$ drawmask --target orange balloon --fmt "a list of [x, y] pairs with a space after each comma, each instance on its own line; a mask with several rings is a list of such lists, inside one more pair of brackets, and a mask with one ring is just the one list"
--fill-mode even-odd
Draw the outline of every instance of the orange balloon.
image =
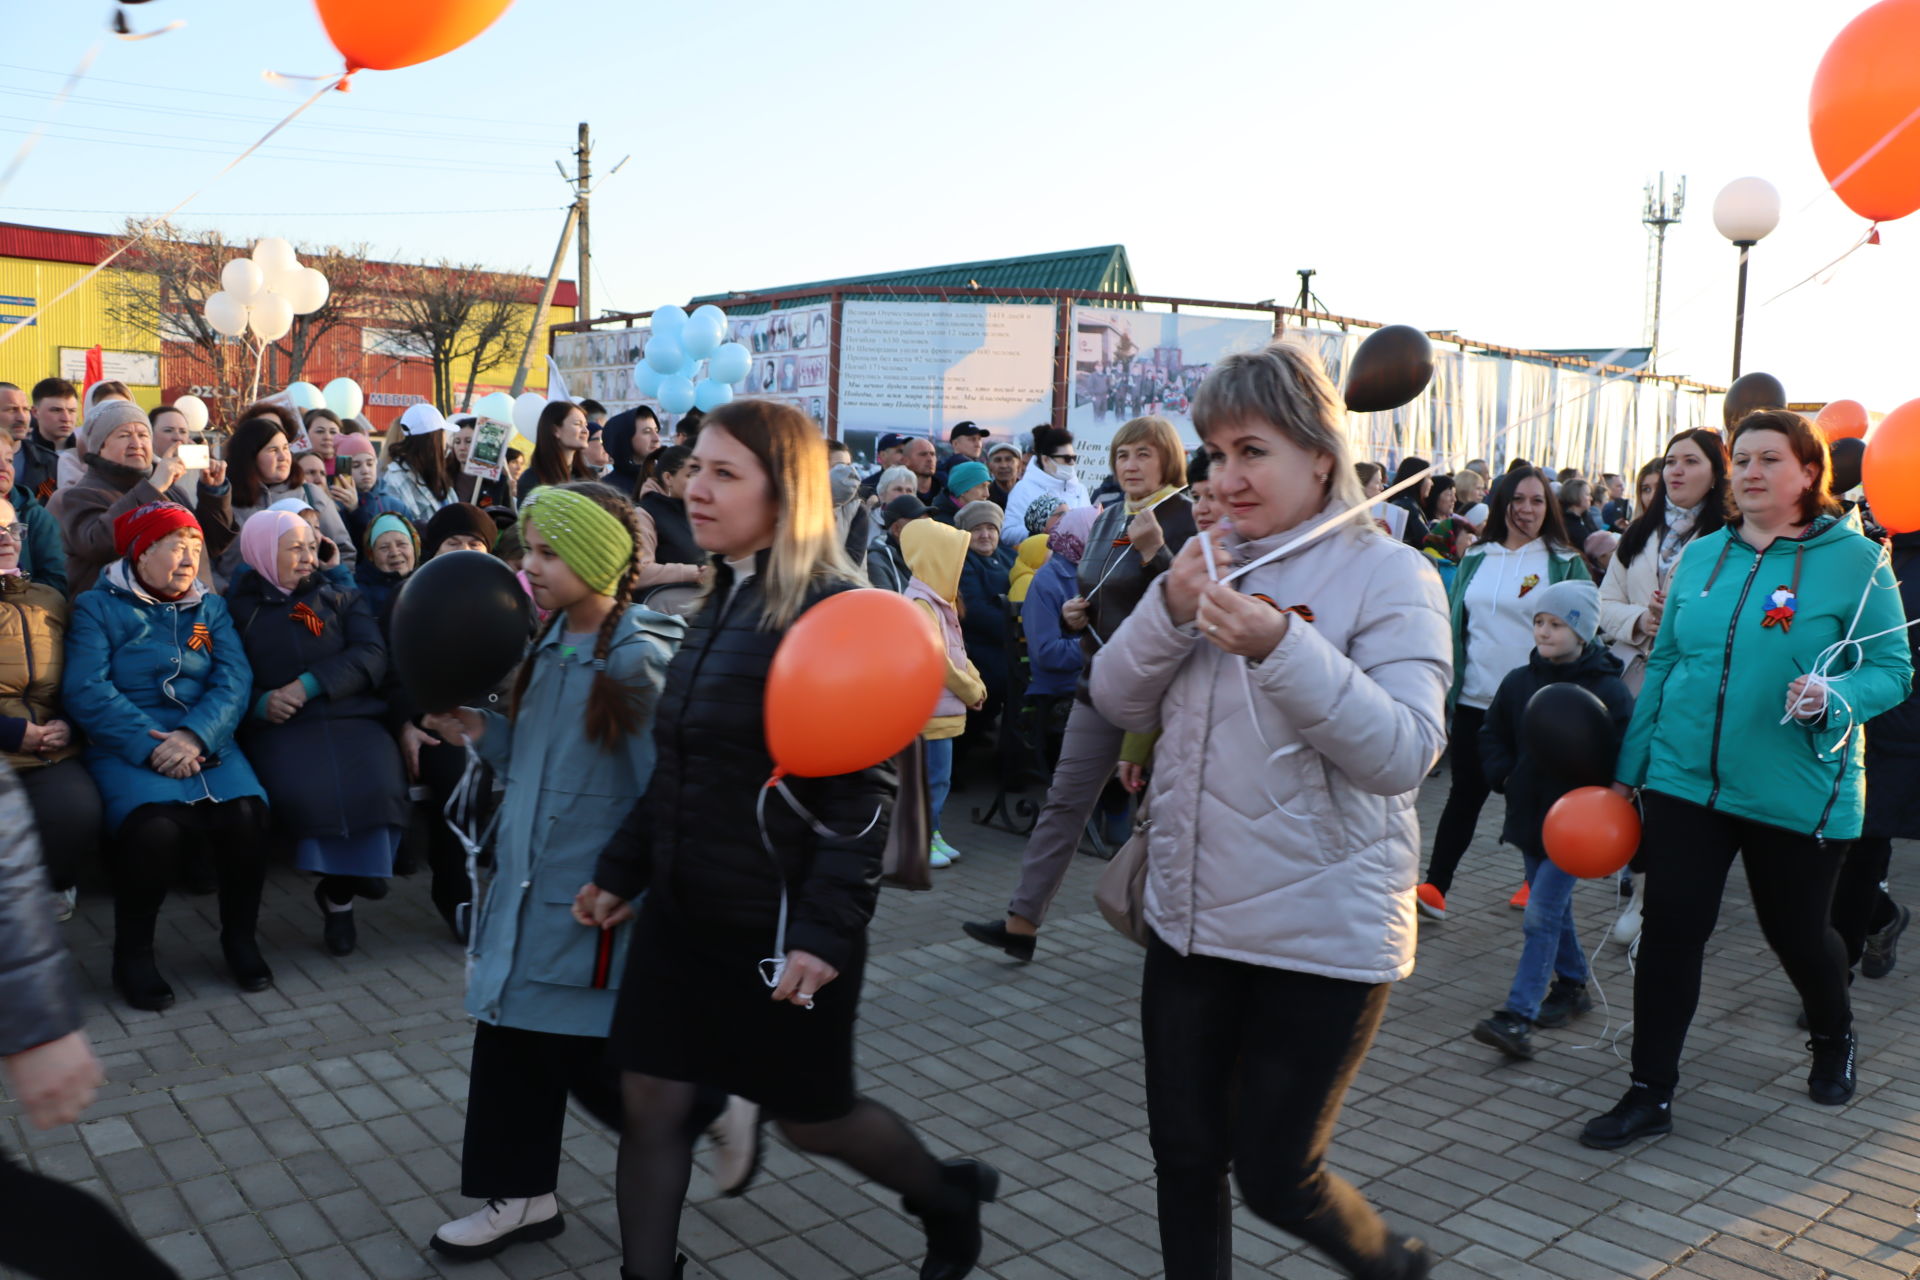
[[1873, 516], [1888, 532], [1901, 533], [1920, 531], [1920, 400], [1911, 400], [1889, 413], [1871, 433], [1862, 463], [1862, 481]]
[[1830, 442], [1847, 438], [1864, 438], [1870, 425], [1866, 408], [1857, 401], [1843, 399], [1831, 402], [1822, 408], [1816, 420], [1816, 425], [1822, 429]]
[[1920, 104], [1920, 0], [1883, 0], [1862, 12], [1839, 33], [1822, 59], [1813, 82], [1809, 108], [1811, 140], [1818, 161], [1831, 186], [1850, 209], [1875, 222], [1897, 219], [1920, 209], [1920, 129], [1912, 128], [1910, 116]]
[[[835, 594], [806, 610], [788, 630], [770, 666], [765, 693], [765, 729], [770, 753], [780, 771], [806, 777], [834, 776], [868, 768], [898, 754], [926, 729], [946, 681], [945, 653], [924, 611], [897, 593], [875, 589], [858, 589]], [[875, 675], [884, 670], [883, 696], [876, 697]]]
[[446, 54], [473, 39], [500, 17], [513, 0], [387, 0], [314, 0], [330, 40], [345, 58], [349, 71], [394, 69], [415, 64]]
[[1543, 841], [1551, 861], [1569, 874], [1581, 878], [1600, 878], [1615, 874], [1630, 862], [1641, 841], [1641, 825], [1637, 811], [1629, 800], [1606, 787], [1582, 787], [1567, 793], [1550, 808], [1543, 824]]

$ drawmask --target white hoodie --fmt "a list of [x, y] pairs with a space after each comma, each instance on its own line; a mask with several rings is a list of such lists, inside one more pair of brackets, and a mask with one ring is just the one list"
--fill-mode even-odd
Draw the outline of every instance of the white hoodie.
[[1026, 509], [1034, 499], [1046, 494], [1057, 498], [1063, 510], [1092, 505], [1090, 495], [1078, 477], [1069, 469], [1065, 477], [1056, 477], [1045, 472], [1041, 459], [1036, 457], [1029, 464], [1024, 474], [1009, 494], [1002, 528], [1024, 531]]
[[[1512, 669], [1525, 664], [1534, 645], [1531, 612], [1522, 597], [1547, 584], [1551, 558], [1543, 539], [1536, 538], [1514, 551], [1498, 543], [1476, 545], [1473, 552], [1486, 558], [1467, 584], [1464, 602], [1467, 616], [1466, 665], [1458, 703], [1484, 711], [1504, 678]], [[1531, 575], [1535, 581], [1530, 587], [1525, 580]]]

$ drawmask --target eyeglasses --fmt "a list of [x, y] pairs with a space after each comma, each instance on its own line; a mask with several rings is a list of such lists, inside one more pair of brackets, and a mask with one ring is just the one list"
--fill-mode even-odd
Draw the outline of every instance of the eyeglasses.
[[0, 525], [0, 534], [10, 539], [16, 543], [24, 543], [29, 531], [27, 525], [23, 523], [13, 523], [11, 524]]
[[1048, 455], [1052, 460], [1072, 465], [1077, 463], [1077, 455], [1073, 453], [1057, 453], [1052, 455]]

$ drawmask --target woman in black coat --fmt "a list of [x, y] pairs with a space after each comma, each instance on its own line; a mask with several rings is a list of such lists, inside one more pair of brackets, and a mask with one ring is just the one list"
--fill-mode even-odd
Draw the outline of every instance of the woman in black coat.
[[830, 778], [787, 777], [774, 789], [763, 714], [768, 669], [787, 629], [805, 609], [828, 595], [864, 585], [842, 550], [830, 500], [824, 443], [812, 421], [790, 405], [740, 399], [707, 415], [695, 447], [699, 468], [687, 495], [705, 547], [725, 561], [670, 668], [653, 720], [657, 760], [647, 793], [607, 848], [574, 907], [580, 921], [608, 929], [633, 914], [627, 903], [644, 893], [609, 1047], [626, 1072], [618, 1196], [628, 1280], [668, 1280], [676, 1271], [676, 1232], [690, 1174], [696, 1087], [709, 1084], [759, 1104], [801, 1151], [835, 1157], [894, 1192], [925, 1224], [929, 1251], [922, 1278], [957, 1280], [972, 1270], [981, 1248], [980, 1205], [994, 1197], [998, 1174], [974, 1161], [936, 1162], [901, 1118], [853, 1087], [853, 1027], [897, 779], [890, 762]]
[[227, 601], [253, 671], [253, 699], [238, 738], [268, 794], [275, 828], [294, 842], [297, 866], [321, 875], [314, 894], [324, 917], [324, 943], [334, 955], [349, 955], [355, 945], [353, 898], [384, 898], [398, 842], [408, 820], [408, 796], [399, 753], [386, 727], [387, 703], [382, 690], [388, 662], [377, 618], [358, 592], [338, 588], [318, 573], [317, 534], [302, 517], [271, 509], [252, 516], [241, 532], [241, 554], [254, 573], [241, 575]]
[[653, 521], [656, 536], [655, 563], [706, 565], [710, 558], [695, 541], [685, 502], [685, 494], [688, 477], [687, 466], [694, 450], [677, 445], [657, 450], [646, 462], [644, 472], [648, 483], [637, 503]]

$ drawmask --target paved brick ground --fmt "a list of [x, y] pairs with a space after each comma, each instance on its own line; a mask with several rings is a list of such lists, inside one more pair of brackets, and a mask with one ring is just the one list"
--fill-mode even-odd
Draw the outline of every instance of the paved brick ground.
[[[1889, 979], [1855, 986], [1863, 1042], [1860, 1095], [1844, 1110], [1810, 1104], [1792, 993], [1761, 942], [1738, 875], [1716, 939], [1672, 1137], [1624, 1154], [1585, 1151], [1572, 1137], [1583, 1116], [1613, 1103], [1626, 1079], [1609, 1037], [1631, 1013], [1626, 958], [1609, 947], [1596, 968], [1612, 1010], [1555, 1035], [1534, 1064], [1510, 1067], [1463, 1034], [1504, 996], [1517, 946], [1517, 918], [1504, 905], [1518, 878], [1518, 857], [1484, 839], [1469, 856], [1447, 923], [1426, 928], [1417, 974], [1396, 989], [1383, 1032], [1350, 1097], [1332, 1159], [1400, 1225], [1423, 1233], [1447, 1258], [1437, 1275], [1580, 1280], [1667, 1276], [1738, 1280], [1888, 1280], [1920, 1274], [1920, 1005], [1911, 976], [1920, 951]], [[264, 932], [277, 989], [243, 997], [224, 981], [208, 900], [175, 900], [163, 918], [162, 960], [180, 1003], [165, 1015], [132, 1014], [107, 997], [109, 904], [89, 899], [68, 931], [94, 994], [88, 1027], [112, 1080], [82, 1126], [38, 1135], [0, 1103], [0, 1140], [46, 1171], [106, 1195], [189, 1278], [230, 1275], [255, 1280], [616, 1276], [611, 1139], [588, 1122], [571, 1121], [560, 1190], [572, 1223], [562, 1237], [477, 1264], [443, 1266], [421, 1246], [439, 1223], [472, 1207], [457, 1194], [469, 1029], [460, 1012], [461, 956], [427, 906], [423, 877], [361, 912], [362, 950], [341, 962], [320, 950], [310, 890], [289, 870], [270, 880]], [[1156, 1276], [1158, 1259], [1137, 1039], [1138, 951], [1109, 931], [1090, 907], [1095, 860], [1078, 859], [1035, 964], [1019, 968], [961, 939], [958, 922], [998, 914], [1013, 881], [1020, 841], [958, 824], [951, 833], [968, 854], [929, 894], [882, 896], [859, 1049], [869, 1091], [916, 1122], [941, 1152], [982, 1154], [1006, 1174], [982, 1273], [1003, 1280]], [[763, 1178], [744, 1199], [716, 1200], [699, 1174], [681, 1234], [699, 1280], [912, 1276], [921, 1236], [884, 1193], [772, 1143]], [[1335, 1273], [1243, 1213], [1237, 1243], [1241, 1273], [1318, 1279]], [[1614, 904], [1603, 889], [1583, 886], [1577, 907], [1589, 943], [1602, 937]], [[1920, 886], [1920, 858], [1909, 845], [1896, 850], [1895, 882]], [[1421, 808], [1430, 825], [1445, 779], [1430, 781]], [[1481, 830], [1498, 830], [1497, 798]]]

